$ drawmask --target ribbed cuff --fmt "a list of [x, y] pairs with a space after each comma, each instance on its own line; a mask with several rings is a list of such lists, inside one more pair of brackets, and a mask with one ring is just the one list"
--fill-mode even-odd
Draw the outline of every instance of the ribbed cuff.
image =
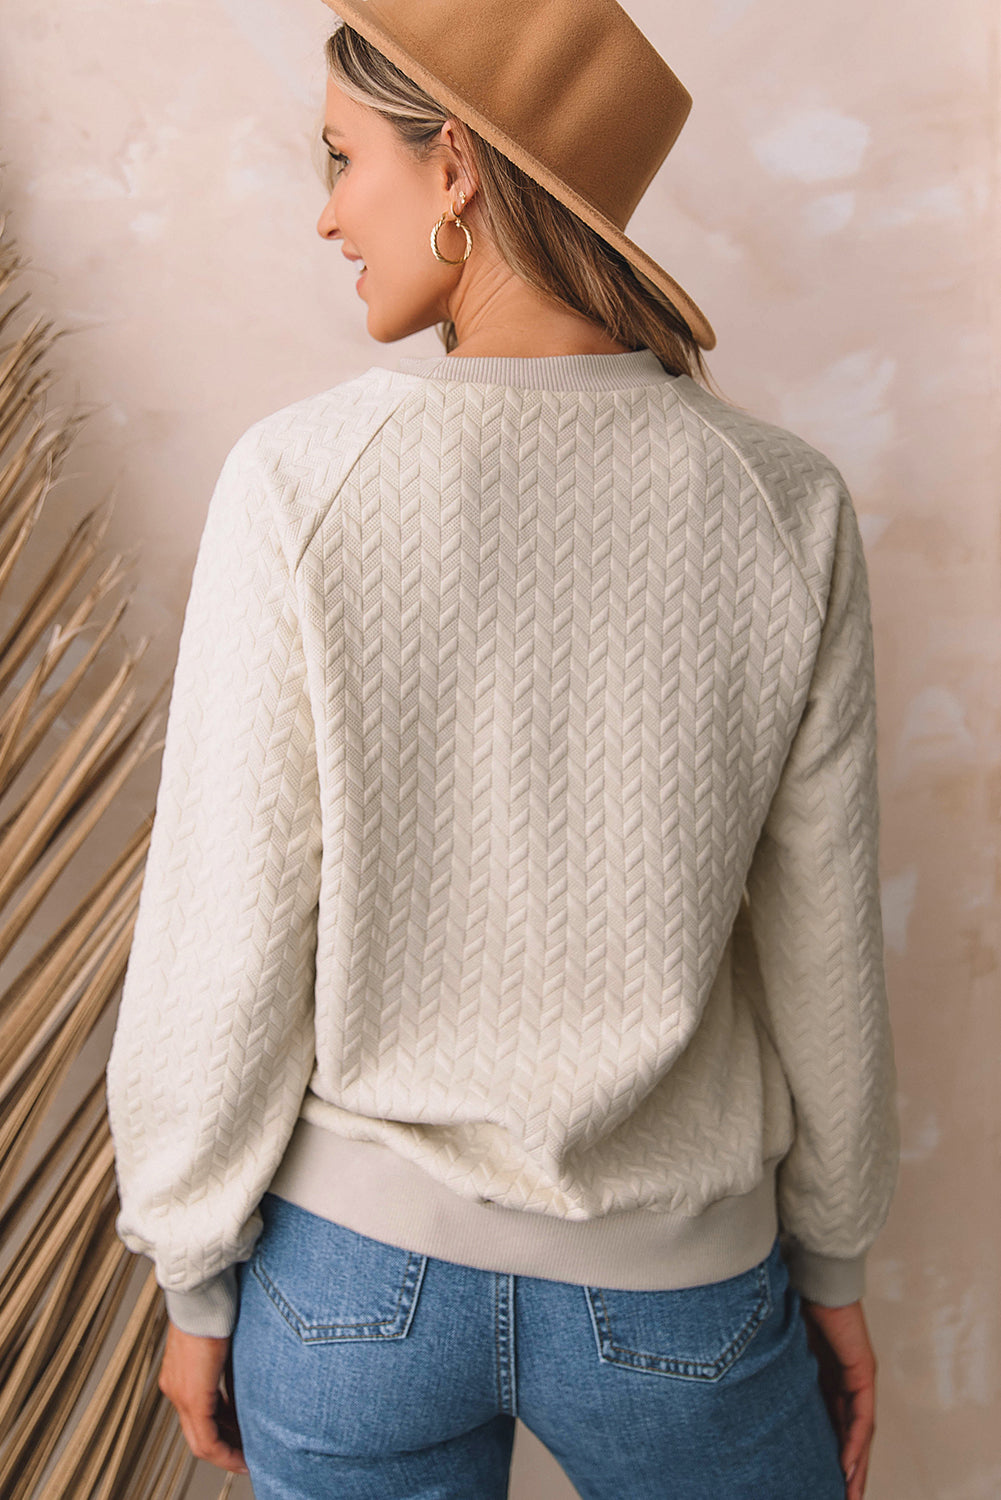
[[238, 1303], [238, 1289], [235, 1265], [231, 1265], [211, 1279], [188, 1291], [165, 1290], [164, 1294], [169, 1321], [183, 1332], [197, 1336], [222, 1338], [230, 1336], [235, 1328]]
[[791, 1284], [804, 1300], [831, 1307], [847, 1305], [861, 1299], [865, 1290], [865, 1253], [851, 1258], [838, 1258], [822, 1255], [805, 1249], [793, 1241], [783, 1248]]

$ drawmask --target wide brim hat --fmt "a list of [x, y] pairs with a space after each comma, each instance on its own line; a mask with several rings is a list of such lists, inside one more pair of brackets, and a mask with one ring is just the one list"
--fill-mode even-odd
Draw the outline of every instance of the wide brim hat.
[[703, 349], [715, 348], [716, 337], [705, 315], [674, 278], [623, 232], [631, 215], [676, 140], [692, 106], [692, 96], [616, 0], [358, 0], [324, 0], [332, 10], [437, 101], [506, 156], [627, 259], [634, 271], [678, 311]]

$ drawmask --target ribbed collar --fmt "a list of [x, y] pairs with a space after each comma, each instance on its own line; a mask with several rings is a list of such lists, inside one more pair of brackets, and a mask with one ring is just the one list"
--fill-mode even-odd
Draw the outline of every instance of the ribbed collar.
[[400, 356], [398, 373], [430, 378], [559, 390], [602, 390], [632, 387], [679, 378], [668, 375], [652, 350], [646, 348], [618, 354], [586, 354], [538, 357]]

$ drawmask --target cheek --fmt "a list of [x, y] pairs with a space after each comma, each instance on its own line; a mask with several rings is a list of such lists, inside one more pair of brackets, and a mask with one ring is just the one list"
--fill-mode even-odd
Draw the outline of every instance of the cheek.
[[378, 190], [379, 217], [386, 230], [384, 238], [391, 244], [395, 243], [402, 253], [406, 248], [412, 254], [415, 246], [427, 241], [437, 214], [440, 210], [436, 208], [437, 199], [430, 194], [422, 178], [406, 172], [401, 174], [387, 173]]
[[373, 259], [378, 254], [379, 263], [396, 268], [402, 280], [412, 279], [416, 271], [422, 268], [425, 254], [429, 262], [434, 263], [429, 240], [433, 217], [429, 217], [425, 207], [397, 196], [380, 200], [378, 208], [373, 207], [370, 213], [357, 224], [357, 232], [363, 245], [370, 245]]

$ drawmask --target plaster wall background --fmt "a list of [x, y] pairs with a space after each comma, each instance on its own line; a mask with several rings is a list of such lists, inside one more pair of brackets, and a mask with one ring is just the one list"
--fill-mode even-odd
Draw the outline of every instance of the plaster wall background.
[[[999, 17], [992, 0], [874, 0], [625, 0], [631, 13], [695, 97], [690, 120], [627, 230], [693, 293], [719, 334], [708, 365], [729, 399], [800, 433], [837, 463], [853, 493], [868, 551], [879, 681], [883, 891], [889, 981], [896, 1031], [904, 1157], [892, 1215], [871, 1256], [866, 1310], [881, 1362], [879, 1423], [870, 1500], [995, 1500], [1001, 1492], [1001, 1328], [997, 1246], [1001, 1242], [998, 959], [998, 815], [1001, 796], [1001, 557], [999, 546]], [[0, 205], [33, 269], [25, 279], [38, 309], [73, 331], [52, 356], [61, 375], [53, 400], [96, 408], [49, 506], [53, 524], [114, 490], [118, 500], [109, 545], [138, 549], [128, 637], [152, 636], [145, 674], [152, 687], [170, 673], [204, 510], [224, 456], [242, 430], [268, 412], [378, 364], [441, 349], [433, 329], [389, 347], [369, 338], [352, 268], [314, 233], [323, 198], [308, 147], [323, 110], [322, 42], [333, 18], [318, 0], [5, 0], [0, 78]], [[530, 1433], [518, 1428], [512, 1500], [560, 1500], [574, 1493]], [[156, 787], [154, 770], [119, 807], [122, 828], [132, 829]]]

